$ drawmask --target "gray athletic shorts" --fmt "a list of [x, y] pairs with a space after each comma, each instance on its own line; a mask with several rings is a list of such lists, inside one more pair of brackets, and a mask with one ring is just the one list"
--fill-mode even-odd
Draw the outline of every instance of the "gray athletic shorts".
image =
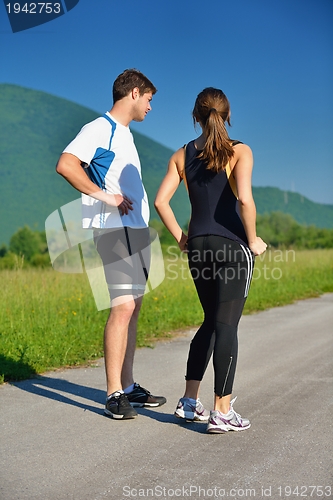
[[131, 295], [135, 298], [142, 296], [145, 292], [148, 276], [150, 264], [150, 233], [149, 228], [135, 229], [125, 227], [113, 229], [98, 229], [94, 230], [94, 243], [103, 263], [105, 276], [109, 291], [111, 300], [124, 295]]

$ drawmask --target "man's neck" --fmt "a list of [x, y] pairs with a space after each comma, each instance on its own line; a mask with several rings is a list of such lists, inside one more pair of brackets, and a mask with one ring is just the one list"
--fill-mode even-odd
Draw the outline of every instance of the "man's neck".
[[113, 106], [109, 112], [120, 124], [126, 127], [128, 127], [132, 119], [130, 111], [126, 105], [120, 101], [117, 101]]

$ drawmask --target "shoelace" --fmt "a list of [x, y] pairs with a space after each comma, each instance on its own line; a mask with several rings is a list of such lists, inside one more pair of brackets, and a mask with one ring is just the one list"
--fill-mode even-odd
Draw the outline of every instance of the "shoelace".
[[196, 406], [195, 408], [198, 413], [202, 413], [205, 409], [203, 405], [199, 399], [198, 398], [196, 402]]
[[128, 407], [129, 404], [127, 398], [125, 394], [121, 394], [119, 397], [118, 402], [118, 406], [121, 407]]
[[148, 395], [151, 395], [151, 393], [147, 390], [141, 386], [139, 384], [135, 383], [135, 388], [137, 388], [144, 392]]
[[230, 411], [232, 411], [235, 416], [238, 423], [241, 424], [242, 424], [242, 419], [241, 415], [236, 412], [233, 407], [233, 405], [235, 402], [237, 398], [237, 395], [230, 403]]

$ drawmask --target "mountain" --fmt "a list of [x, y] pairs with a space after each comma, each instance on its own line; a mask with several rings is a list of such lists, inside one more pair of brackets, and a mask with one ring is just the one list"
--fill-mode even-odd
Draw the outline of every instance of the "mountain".
[[[7, 243], [15, 231], [26, 224], [35, 229], [44, 230], [44, 222], [50, 213], [73, 200], [79, 198], [80, 194], [55, 172], [56, 163], [63, 149], [75, 136], [84, 124], [95, 119], [101, 114], [64, 99], [41, 92], [13, 85], [4, 84], [0, 86], [0, 125], [2, 133], [0, 139], [0, 172], [1, 176], [0, 193], [1, 197], [0, 218], [0, 244]], [[166, 170], [167, 162], [173, 151], [139, 133], [132, 131], [141, 158], [143, 179], [152, 205], [155, 193]], [[189, 206], [185, 190], [181, 188], [174, 198], [173, 206], [183, 225], [189, 216], [182, 213], [185, 209], [189, 214]], [[157, 218], [156, 211], [152, 208], [152, 218]]]
[[253, 195], [255, 200], [257, 211], [260, 214], [278, 211], [289, 214], [299, 223], [305, 225], [314, 225], [321, 228], [333, 228], [333, 205], [316, 203], [298, 193], [287, 191], [283, 191], [277, 188], [271, 187], [253, 187]]
[[[0, 125], [2, 133], [0, 139], [0, 172], [1, 176], [0, 193], [1, 197], [0, 216], [0, 244], [9, 242], [10, 237], [20, 227], [27, 225], [34, 229], [42, 230], [46, 219], [53, 211], [79, 197], [79, 193], [55, 172], [55, 166], [64, 147], [72, 140], [83, 125], [99, 116], [99, 113], [69, 101], [46, 93], [8, 84], [0, 84]], [[320, 227], [333, 227], [333, 206], [314, 203], [296, 193], [284, 192], [276, 188], [254, 188], [254, 194], [259, 214], [279, 210], [289, 213], [300, 223], [315, 224]], [[158, 218], [152, 205], [156, 191], [165, 173], [168, 160], [174, 151], [133, 130], [132, 132], [141, 158], [143, 179], [151, 205], [151, 218]], [[172, 206], [182, 226], [188, 221], [190, 213], [188, 198], [185, 190], [182, 185], [172, 200]]]

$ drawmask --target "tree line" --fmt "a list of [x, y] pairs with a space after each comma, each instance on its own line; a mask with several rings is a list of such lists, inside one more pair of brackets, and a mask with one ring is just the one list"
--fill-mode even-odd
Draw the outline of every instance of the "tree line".
[[[274, 248], [314, 249], [333, 248], [333, 229], [319, 228], [313, 225], [308, 226], [300, 224], [290, 215], [279, 211], [263, 215], [257, 214], [257, 234], [267, 243]], [[167, 245], [175, 245], [175, 241], [163, 224], [159, 221], [155, 220], [151, 222], [151, 226], [158, 232], [162, 246]], [[186, 232], [187, 227], [183, 228]]]
[[[261, 236], [272, 248], [314, 249], [333, 248], [333, 229], [319, 228], [313, 225], [307, 226], [299, 224], [291, 215], [280, 212], [272, 212], [272, 213], [261, 215], [257, 215], [257, 234]], [[11, 238], [8, 246], [3, 244], [0, 248], [0, 269], [11, 269], [29, 267], [51, 267], [48, 251], [45, 231], [32, 230], [29, 226], [25, 226], [17, 231]], [[150, 226], [156, 230], [159, 236], [162, 248], [175, 244], [174, 240], [160, 220], [152, 220]]]

